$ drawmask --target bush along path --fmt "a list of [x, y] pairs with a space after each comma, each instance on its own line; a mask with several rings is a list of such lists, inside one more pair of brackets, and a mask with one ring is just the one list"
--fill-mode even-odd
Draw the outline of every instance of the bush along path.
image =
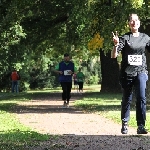
[[121, 129], [121, 125], [117, 124], [112, 121], [105, 118], [100, 115], [90, 113], [86, 113], [81, 110], [74, 107], [74, 101], [84, 95], [80, 95], [74, 94], [70, 103], [70, 108], [62, 108], [63, 101], [59, 98], [61, 97], [60, 93], [53, 97], [49, 96], [44, 98], [38, 98], [34, 99], [29, 102], [23, 102], [19, 105], [15, 107], [15, 114], [21, 123], [33, 129], [39, 133], [44, 134], [49, 134], [50, 138], [47, 141], [41, 142], [36, 146], [32, 147], [33, 146], [27, 146], [23, 149], [28, 150], [150, 150], [150, 139], [149, 135], [136, 135], [136, 128], [129, 127], [129, 134], [123, 136], [120, 131]]

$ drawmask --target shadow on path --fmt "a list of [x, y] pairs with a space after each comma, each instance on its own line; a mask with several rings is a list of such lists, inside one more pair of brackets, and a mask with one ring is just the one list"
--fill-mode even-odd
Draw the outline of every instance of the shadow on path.
[[[100, 116], [93, 114], [88, 114], [90, 115], [85, 114], [82, 110], [74, 108], [73, 104], [75, 100], [78, 100], [84, 96], [87, 96], [91, 93], [86, 93], [82, 95], [73, 94], [70, 103], [70, 107], [66, 109], [62, 107], [61, 93], [50, 93], [46, 94], [37, 94], [36, 96], [32, 97], [30, 101], [20, 103], [20, 105], [14, 105], [10, 111], [17, 114], [20, 118], [21, 123], [37, 129], [36, 131], [39, 132], [44, 130], [50, 135], [49, 139], [43, 142], [36, 141], [38, 146], [25, 145], [23, 150], [150, 150], [150, 136], [132, 135], [120, 135], [120, 125], [116, 124], [111, 121], [108, 121]], [[132, 130], [134, 131], [130, 131], [131, 134], [136, 134], [136, 129]], [[56, 131], [60, 131], [60, 135], [56, 137]], [[92, 96], [94, 97], [94, 93]]]
[[[67, 108], [63, 107], [63, 100], [61, 100], [61, 93], [49, 93], [43, 94], [37, 94], [32, 97], [30, 101], [28, 101], [22, 102], [18, 104], [13, 104], [15, 105], [11, 108], [13, 109], [6, 110], [12, 113], [16, 113], [20, 114], [27, 113], [37, 113], [41, 114], [48, 113], [74, 113], [72, 114], [84, 113], [79, 109], [75, 108], [73, 105], [74, 101], [82, 98], [83, 96], [84, 95], [79, 95], [75, 93], [73, 93], [70, 101], [70, 106]], [[3, 108], [7, 108], [7, 104], [8, 106], [11, 104], [7, 103], [4, 103], [3, 106]], [[1, 107], [2, 109], [2, 106]]]
[[56, 138], [51, 137], [48, 141], [42, 142], [41, 141], [40, 146], [35, 147], [31, 147], [31, 149], [29, 150], [150, 150], [150, 137], [131, 136], [124, 136], [106, 135], [66, 135], [62, 135]]

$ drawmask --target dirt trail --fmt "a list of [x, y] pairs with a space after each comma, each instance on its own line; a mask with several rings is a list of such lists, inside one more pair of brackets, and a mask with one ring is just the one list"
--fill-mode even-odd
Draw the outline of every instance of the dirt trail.
[[62, 108], [62, 102], [59, 98], [60, 94], [55, 97], [48, 97], [40, 99], [36, 99], [29, 102], [25, 102], [20, 104], [17, 108], [17, 112], [15, 113], [20, 122], [40, 133], [44, 134], [43, 133], [55, 135], [57, 134], [62, 135], [57, 140], [52, 138], [45, 142], [41, 142], [41, 146], [30, 148], [33, 150], [45, 150], [47, 147], [47, 150], [87, 150], [87, 149], [92, 150], [146, 150], [150, 150], [150, 140], [149, 135], [141, 137], [136, 134], [136, 128], [129, 127], [129, 135], [122, 135], [120, 132], [121, 125], [117, 124], [112, 121], [105, 118], [100, 115], [88, 113], [85, 113], [81, 110], [74, 108], [74, 101], [78, 99], [79, 95], [74, 94], [70, 103], [70, 108]]

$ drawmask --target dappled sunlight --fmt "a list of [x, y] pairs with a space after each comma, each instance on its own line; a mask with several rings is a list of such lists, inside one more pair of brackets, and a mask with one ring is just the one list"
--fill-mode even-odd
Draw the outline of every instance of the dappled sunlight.
[[[76, 93], [72, 95], [69, 108], [63, 108], [63, 102], [61, 99], [61, 93], [44, 93], [38, 92], [33, 94], [29, 93], [25, 95], [19, 96], [17, 100], [12, 100], [10, 96], [8, 100], [0, 101], [0, 109], [6, 113], [14, 115], [16, 120], [20, 125], [24, 125], [21, 130], [15, 122], [14, 124], [9, 132], [4, 132], [3, 128], [1, 128], [0, 136], [5, 142], [0, 141], [0, 145], [7, 148], [9, 144], [17, 150], [22, 149], [19, 147], [28, 148], [28, 150], [37, 149], [42, 150], [41, 147], [47, 149], [58, 149], [64, 150], [78, 148], [78, 150], [85, 148], [88, 144], [88, 149], [98, 148], [99, 149], [104, 148], [108, 150], [113, 150], [113, 146], [116, 145], [122, 149], [126, 150], [127, 147], [133, 148], [137, 148], [139, 147], [149, 140], [149, 136], [144, 136], [140, 140], [141, 136], [136, 135], [136, 128], [133, 128], [135, 121], [135, 112], [131, 111], [131, 126], [129, 126], [129, 134], [124, 136], [120, 132], [121, 123], [120, 120], [120, 101], [121, 94], [109, 94], [111, 93], [104, 94], [96, 92], [92, 93], [84, 93], [80, 95]], [[14, 137], [14, 140], [19, 139], [17, 142], [13, 142], [13, 138], [10, 142], [7, 142], [7, 137], [11, 138]], [[127, 144], [120, 145], [120, 141], [128, 142], [128, 140], [131, 141]], [[25, 98], [24, 101], [19, 101], [19, 97], [21, 99]], [[150, 146], [149, 144], [144, 144], [149, 148]], [[27, 142], [22, 140], [26, 138]], [[110, 127], [111, 123], [113, 126]], [[41, 141], [43, 138], [44, 142]]]
[[43, 141], [44, 141], [48, 140], [50, 136], [46, 134], [41, 134], [37, 132], [28, 130], [22, 130], [16, 129], [18, 130], [10, 130], [7, 132], [0, 132], [0, 139], [4, 139], [2, 140], [0, 140], [0, 149], [3, 150], [21, 150], [25, 149], [30, 146], [36, 146], [39, 140], [42, 142]]

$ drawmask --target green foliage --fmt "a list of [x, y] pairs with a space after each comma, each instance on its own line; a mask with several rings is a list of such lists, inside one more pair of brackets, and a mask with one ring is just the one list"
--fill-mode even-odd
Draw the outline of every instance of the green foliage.
[[[107, 51], [106, 52], [112, 49], [112, 37], [111, 35], [112, 31], [118, 31], [119, 35], [120, 35], [128, 31], [127, 20], [130, 12], [131, 13], [138, 13], [141, 17], [141, 21], [144, 21], [149, 16], [149, 12], [146, 8], [146, 3], [143, 3], [143, 0], [136, 0], [122, 1], [114, 0], [116, 1], [111, 1], [111, 3], [106, 3], [108, 4], [97, 1], [94, 1], [94, 3], [91, 3], [90, 7], [92, 15], [91, 22], [90, 30], [92, 35], [98, 32], [100, 33], [100, 34], [104, 39], [104, 45], [103, 50]], [[97, 23], [95, 24], [94, 20], [97, 20]]]
[[98, 84], [100, 79], [99, 79], [98, 75], [94, 75], [96, 76], [91, 76], [86, 80], [86, 84], [93, 85], [91, 84], [95, 85], [93, 84]]
[[84, 73], [85, 77], [85, 82], [84, 80], [85, 84], [91, 85], [94, 84], [99, 84], [101, 81], [101, 74], [100, 63], [98, 59], [98, 57], [94, 57], [93, 56], [92, 60], [92, 62], [90, 58], [89, 61], [85, 61], [81, 63], [79, 67], [82, 68], [82, 72]]
[[12, 0], [8, 1], [2, 0], [0, 3], [0, 31], [1, 29], [0, 38], [1, 45], [0, 48], [0, 75], [2, 76], [0, 80], [0, 89], [10, 89], [10, 82], [7, 75], [3, 81], [3, 76], [10, 73], [13, 68], [15, 68], [21, 73], [22, 79], [21, 81], [22, 89], [26, 89], [25, 85], [28, 85], [32, 79], [29, 74], [33, 68], [40, 70], [40, 73], [37, 81], [40, 88], [44, 87], [53, 86], [53, 82], [57, 80], [55, 76], [51, 77], [51, 70], [49, 70], [49, 66], [58, 63], [62, 59], [62, 55], [66, 52], [71, 53], [77, 68], [81, 66], [82, 62], [86, 62], [95, 55], [99, 56], [99, 52], [92, 54], [88, 52], [88, 43], [95, 33], [99, 33], [104, 40], [103, 50], [108, 51], [112, 48], [111, 32], [117, 30], [121, 36], [121, 34], [128, 30], [127, 21], [128, 13], [133, 12], [140, 14], [142, 21], [147, 19], [149, 15], [149, 2], [147, 1], [137, 0], [124, 1], [115, 0], [110, 3], [103, 3], [105, 2], [96, 0], [92, 1], [79, 0], [70, 2], [69, 0], [62, 1], [58, 0], [45, 1], [41, 0], [35, 1], [26, 0], [24, 1]]
[[[53, 73], [53, 68], [51, 64], [47, 64], [51, 62], [48, 61], [47, 63], [40, 63], [39, 66], [37, 66], [31, 69], [29, 79], [30, 79], [29, 84], [30, 84], [29, 87], [31, 89], [37, 89], [50, 88], [58, 86], [57, 75]], [[45, 59], [42, 61], [46, 60], [48, 59]], [[45, 65], [47, 66], [42, 66]]]
[[129, 3], [132, 7], [138, 9], [136, 8], [141, 8], [143, 4], [144, 0], [129, 0], [125, 2]]

